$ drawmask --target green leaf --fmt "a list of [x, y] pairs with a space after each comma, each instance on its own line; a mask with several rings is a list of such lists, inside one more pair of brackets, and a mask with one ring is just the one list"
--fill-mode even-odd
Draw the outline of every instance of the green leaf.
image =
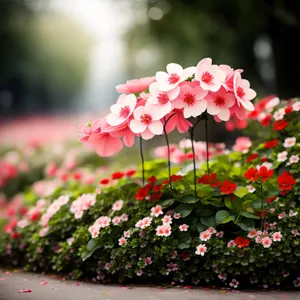
[[260, 219], [260, 217], [250, 213], [246, 211], [244, 211], [240, 214], [247, 218], [254, 219]]
[[262, 209], [261, 208], [262, 204], [260, 200], [256, 201], [255, 200], [252, 204], [253, 208], [256, 210]]
[[195, 203], [199, 201], [199, 198], [194, 196], [195, 195], [186, 195], [178, 199], [179, 202], [184, 203]]
[[212, 215], [214, 211], [212, 209], [208, 208], [203, 208], [205, 209], [201, 209], [197, 211], [197, 215], [198, 215], [202, 217], [206, 217], [211, 215], [211, 213]]
[[176, 213], [180, 213], [181, 217], [184, 218], [188, 216], [192, 211], [194, 207], [194, 205], [192, 204], [185, 203], [181, 203], [175, 210]]
[[167, 207], [172, 205], [175, 201], [175, 199], [167, 199], [160, 201], [160, 203], [163, 207]]
[[200, 197], [211, 196], [215, 194], [215, 189], [209, 185], [203, 184], [199, 184], [197, 187], [197, 196]]
[[230, 221], [235, 219], [235, 216], [231, 215], [228, 211], [224, 210], [221, 210], [217, 212], [215, 218], [217, 224], [222, 224], [230, 222]]
[[242, 153], [240, 152], [232, 152], [228, 154], [228, 157], [233, 161], [240, 161], [242, 157]]
[[200, 219], [202, 224], [203, 224], [208, 227], [216, 227], [216, 225], [217, 225], [215, 220], [215, 216], [210, 216], [208, 217], [201, 217]]
[[207, 229], [209, 227], [207, 226], [202, 223], [197, 223], [196, 227], [199, 233]]
[[87, 251], [86, 251], [81, 254], [81, 257], [83, 261], [87, 260], [94, 252], [94, 251], [98, 249], [103, 245], [99, 244], [99, 241], [92, 239], [88, 242], [87, 247]]
[[180, 235], [178, 247], [180, 249], [186, 249], [190, 248], [191, 240], [191, 235], [188, 233], [184, 233], [180, 234]]
[[237, 189], [236, 189], [234, 193], [235, 195], [241, 198], [242, 198], [249, 193], [248, 189], [245, 187], [241, 187]]
[[238, 226], [245, 231], [249, 231], [250, 229], [255, 228], [255, 223], [253, 219], [246, 218], [242, 218], [239, 223], [237, 223]]

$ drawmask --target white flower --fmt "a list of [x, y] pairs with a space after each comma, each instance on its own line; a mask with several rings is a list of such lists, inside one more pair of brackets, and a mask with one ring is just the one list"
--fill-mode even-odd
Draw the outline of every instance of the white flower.
[[289, 148], [294, 146], [296, 143], [296, 138], [294, 137], [288, 137], [290, 138], [286, 138], [283, 145], [285, 148]]
[[290, 164], [297, 163], [299, 162], [299, 156], [297, 155], [292, 155], [289, 160]]
[[277, 161], [280, 162], [284, 162], [287, 158], [287, 156], [288, 152], [286, 151], [282, 151], [284, 152], [278, 153], [277, 157]]
[[246, 186], [249, 192], [252, 193], [256, 190], [254, 186], [252, 185], [248, 185]]

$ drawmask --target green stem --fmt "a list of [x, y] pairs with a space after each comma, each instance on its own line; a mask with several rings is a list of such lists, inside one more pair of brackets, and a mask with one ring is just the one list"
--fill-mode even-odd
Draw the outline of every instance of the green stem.
[[262, 180], [260, 180], [261, 190], [261, 227], [263, 231], [263, 227], [264, 219], [263, 213], [264, 197], [264, 193]]
[[206, 158], [207, 170], [208, 174], [210, 173], [209, 162], [209, 153], [208, 136], [208, 117], [207, 112], [204, 117], [205, 117], [205, 132], [206, 148]]
[[144, 161], [143, 148], [143, 144], [141, 134], [140, 136], [140, 153], [142, 165], [142, 178], [143, 188], [145, 184], [145, 172]]

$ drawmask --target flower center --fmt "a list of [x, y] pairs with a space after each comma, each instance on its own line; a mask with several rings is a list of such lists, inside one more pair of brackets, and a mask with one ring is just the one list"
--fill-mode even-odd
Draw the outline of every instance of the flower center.
[[152, 116], [148, 114], [145, 114], [141, 116], [141, 122], [147, 125], [151, 124], [152, 122]]
[[195, 95], [190, 93], [186, 93], [184, 96], [184, 100], [183, 98], [184, 103], [188, 105], [189, 106], [190, 106], [194, 105], [196, 100], [195, 99]]
[[128, 117], [129, 113], [130, 115], [130, 110], [129, 106], [125, 106], [121, 108], [119, 112], [119, 116], [124, 118]]
[[174, 73], [172, 73], [171, 75], [170, 73], [168, 80], [169, 84], [173, 84], [177, 83], [180, 79], [180, 76], [178, 74]]
[[223, 105], [224, 107], [225, 102], [224, 98], [220, 96], [218, 96], [215, 98], [215, 102], [216, 106], [222, 107]]
[[243, 98], [245, 95], [245, 93], [243, 89], [244, 88], [238, 87], [236, 92], [239, 98]]
[[169, 98], [167, 94], [166, 93], [162, 93], [160, 94], [159, 94], [157, 98], [158, 98], [158, 102], [161, 104], [165, 104], [169, 102]]
[[201, 79], [201, 80], [207, 84], [211, 84], [213, 79], [213, 77], [210, 73], [206, 71], [206, 72], [203, 73]]

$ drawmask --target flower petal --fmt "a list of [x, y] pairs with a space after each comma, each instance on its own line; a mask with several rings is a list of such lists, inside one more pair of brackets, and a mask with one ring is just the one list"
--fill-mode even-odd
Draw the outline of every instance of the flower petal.
[[140, 133], [145, 131], [147, 127], [146, 125], [141, 122], [137, 120], [133, 119], [134, 120], [131, 120], [130, 124], [130, 128], [132, 131], [132, 132], [136, 133]]

